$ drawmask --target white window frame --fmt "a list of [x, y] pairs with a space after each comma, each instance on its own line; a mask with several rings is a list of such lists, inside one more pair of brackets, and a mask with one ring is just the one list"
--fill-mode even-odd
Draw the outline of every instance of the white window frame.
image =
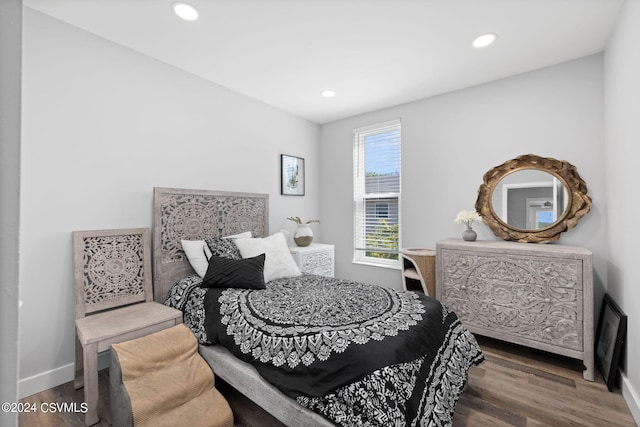
[[[400, 163], [400, 171], [399, 192], [383, 193], [377, 193], [373, 195], [364, 194], [365, 190], [365, 162], [359, 160], [364, 158], [365, 146], [363, 142], [367, 135], [398, 129], [401, 134], [401, 119], [388, 121], [354, 129], [353, 154], [353, 171], [354, 175], [353, 190], [354, 229], [353, 248], [353, 263], [367, 265], [397, 269], [401, 269], [401, 257], [399, 252], [402, 247], [402, 226], [401, 203], [402, 184], [401, 155], [402, 133], [400, 137], [399, 159]], [[364, 246], [366, 231], [365, 217], [366, 207], [365, 200], [374, 198], [396, 198], [398, 202], [398, 260], [373, 257], [367, 256]]]

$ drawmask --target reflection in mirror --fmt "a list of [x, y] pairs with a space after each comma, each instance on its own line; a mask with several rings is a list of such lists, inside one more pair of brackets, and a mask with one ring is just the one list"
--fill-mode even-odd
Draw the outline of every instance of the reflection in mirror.
[[557, 177], [550, 173], [543, 171], [531, 169], [523, 169], [507, 175], [499, 181], [493, 191], [492, 198], [492, 205], [497, 217], [505, 223], [515, 228], [526, 230], [538, 230], [552, 225], [560, 218], [566, 210], [569, 198], [567, 189]]

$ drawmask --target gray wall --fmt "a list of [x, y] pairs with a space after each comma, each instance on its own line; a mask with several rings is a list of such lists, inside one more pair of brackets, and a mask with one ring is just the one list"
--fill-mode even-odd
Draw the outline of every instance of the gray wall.
[[638, 246], [633, 235], [639, 221], [634, 214], [640, 210], [640, 195], [634, 188], [640, 181], [640, 170], [638, 163], [640, 152], [640, 60], [637, 43], [640, 39], [640, 1], [627, 1], [623, 6], [616, 29], [606, 49], [605, 58], [605, 147], [604, 164], [606, 175], [608, 250], [608, 261], [607, 266], [608, 282], [607, 291], [628, 315], [628, 327], [622, 392], [633, 412], [636, 421], [640, 423], [640, 362], [637, 356], [640, 352], [640, 271], [636, 267], [638, 263]]
[[[606, 277], [604, 173], [602, 169], [603, 137], [603, 67], [602, 54], [588, 57], [490, 83], [347, 119], [324, 125], [321, 130], [321, 197], [324, 240], [336, 244], [336, 273], [338, 277], [368, 281], [398, 288], [402, 285], [399, 270], [352, 264], [352, 129], [398, 118], [402, 119], [402, 246], [434, 248], [437, 241], [452, 237], [460, 237], [465, 227], [452, 221], [460, 210], [473, 208], [484, 172], [508, 159], [527, 153], [567, 160], [574, 164], [589, 186], [589, 193], [594, 200], [592, 212], [580, 221], [577, 228], [562, 236], [559, 243], [583, 246], [593, 250], [596, 273], [596, 299], [598, 306], [603, 293], [602, 284]], [[483, 224], [475, 226], [480, 239], [496, 239], [489, 228]]]
[[[18, 354], [18, 331], [19, 227], [20, 159], [20, 107], [22, 8], [21, 0], [8, 0], [0, 2], [0, 193], [0, 353], [2, 362], [0, 364], [0, 402], [17, 402]], [[0, 426], [16, 426], [18, 422], [17, 413], [4, 412], [0, 413]]]
[[[285, 218], [292, 215], [310, 219], [319, 217], [319, 127], [315, 124], [219, 86], [29, 9], [25, 7], [24, 18], [23, 115], [20, 283], [20, 297], [25, 302], [20, 312], [20, 394], [24, 396], [70, 380], [73, 376], [74, 346], [74, 316], [71, 230], [140, 227], [151, 227], [152, 209], [152, 188], [156, 186], [268, 193], [270, 197], [270, 231], [296, 227]], [[306, 197], [280, 196], [279, 165], [281, 152], [306, 159]], [[323, 227], [316, 227], [314, 231], [320, 240]]]

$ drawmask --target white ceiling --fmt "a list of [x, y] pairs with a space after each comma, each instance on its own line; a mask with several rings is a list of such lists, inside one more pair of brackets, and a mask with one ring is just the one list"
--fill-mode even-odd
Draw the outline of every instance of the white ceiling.
[[[221, 85], [320, 124], [363, 113], [463, 88], [599, 52], [604, 49], [623, 0], [186, 0], [198, 9], [200, 18], [191, 22], [182, 20], [173, 13], [170, 0], [24, 0], [26, 6]], [[484, 50], [471, 47], [474, 37], [486, 32], [498, 33], [498, 41]], [[338, 94], [333, 98], [322, 98], [320, 91], [333, 88]]]

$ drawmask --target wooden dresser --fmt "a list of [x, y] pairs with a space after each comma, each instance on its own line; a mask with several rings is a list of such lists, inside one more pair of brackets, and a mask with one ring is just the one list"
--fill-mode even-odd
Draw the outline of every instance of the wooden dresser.
[[585, 366], [584, 379], [594, 381], [593, 280], [591, 252], [585, 248], [552, 244], [536, 244], [499, 241], [484, 241], [468, 242], [453, 239], [438, 242], [436, 246], [436, 297], [456, 313], [466, 327], [474, 333], [582, 360]]

